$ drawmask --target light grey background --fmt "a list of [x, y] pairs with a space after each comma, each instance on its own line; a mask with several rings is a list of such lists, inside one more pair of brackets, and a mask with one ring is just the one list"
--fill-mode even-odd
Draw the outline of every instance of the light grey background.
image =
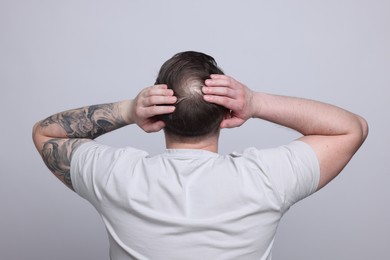
[[[214, 56], [226, 73], [245, 83], [254, 90], [316, 99], [338, 105], [364, 116], [370, 123], [370, 137], [340, 176], [324, 189], [293, 207], [281, 222], [274, 249], [274, 259], [309, 259], [324, 260], [333, 259], [374, 260], [390, 259], [389, 159], [390, 65], [390, 0], [364, 0], [231, 1], [223, 0], [182, 1], [78, 0], [0, 0], [0, 114], [1, 122], [0, 149], [1, 171], [0, 258], [9, 260], [34, 259], [108, 259], [108, 245], [105, 230], [98, 215], [88, 203], [70, 191], [49, 173], [32, 144], [31, 131], [33, 123], [53, 113], [80, 106], [121, 100], [134, 97], [142, 88], [152, 84], [162, 62], [177, 52], [187, 50], [202, 51]], [[220, 150], [223, 154], [249, 146], [268, 147], [288, 142], [299, 136], [292, 131], [266, 122], [252, 120], [241, 128], [223, 131]], [[156, 153], [164, 149], [163, 133], [145, 134], [133, 125], [100, 138], [101, 142], [117, 146], [130, 145]]]

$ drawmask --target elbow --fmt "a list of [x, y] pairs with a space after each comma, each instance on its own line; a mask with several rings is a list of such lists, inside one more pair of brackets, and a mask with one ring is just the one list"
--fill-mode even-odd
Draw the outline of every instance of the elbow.
[[38, 152], [40, 147], [39, 142], [41, 138], [40, 132], [39, 130], [40, 126], [40, 122], [36, 122], [38, 123], [35, 123], [32, 129], [32, 139], [35, 146], [38, 150]]
[[361, 145], [364, 142], [367, 137], [369, 132], [369, 128], [368, 123], [363, 117], [359, 116], [357, 116], [358, 118], [360, 130], [361, 141]]
[[32, 132], [32, 138], [34, 142], [37, 134], [38, 123], [36, 123], [33, 125]]

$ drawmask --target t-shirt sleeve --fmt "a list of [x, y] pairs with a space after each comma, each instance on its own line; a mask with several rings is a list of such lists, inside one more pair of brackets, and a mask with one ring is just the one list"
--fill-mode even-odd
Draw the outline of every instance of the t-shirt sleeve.
[[263, 150], [259, 150], [258, 155], [257, 155], [265, 175], [266, 175], [274, 189], [279, 195], [285, 209], [286, 210], [295, 203], [312, 194], [317, 190], [320, 178], [320, 172], [318, 159], [313, 149], [307, 144], [301, 141], [295, 141], [290, 144], [271, 149]]
[[112, 188], [114, 181], [113, 181], [116, 170], [115, 169], [126, 164], [130, 165], [131, 161], [145, 155], [144, 152], [131, 148], [116, 148], [101, 144], [94, 141], [91, 141], [80, 146], [75, 152], [72, 157], [70, 173], [73, 187], [76, 193], [87, 200], [96, 207], [98, 207], [104, 199], [109, 186]]

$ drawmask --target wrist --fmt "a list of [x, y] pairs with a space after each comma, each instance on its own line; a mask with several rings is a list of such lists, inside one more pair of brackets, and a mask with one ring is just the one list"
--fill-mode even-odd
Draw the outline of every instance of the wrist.
[[122, 118], [127, 125], [135, 123], [133, 116], [133, 100], [124, 100], [119, 102], [118, 103], [118, 107]]
[[262, 116], [262, 112], [265, 100], [266, 100], [266, 95], [265, 93], [257, 92], [253, 91], [252, 93], [251, 106], [252, 106], [251, 111], [252, 111], [251, 116], [253, 118], [261, 118]]

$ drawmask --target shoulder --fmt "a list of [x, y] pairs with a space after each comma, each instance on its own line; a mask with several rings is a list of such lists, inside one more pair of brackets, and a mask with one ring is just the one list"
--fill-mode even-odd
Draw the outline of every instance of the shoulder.
[[261, 149], [254, 147], [249, 147], [241, 152], [234, 152], [229, 155], [234, 158], [242, 157], [245, 158], [250, 159], [267, 162], [280, 161], [281, 157], [282, 158], [288, 157], [292, 159], [297, 159], [300, 157], [306, 158], [308, 160], [314, 163], [318, 163], [315, 153], [311, 146], [301, 141], [294, 141], [288, 144], [270, 148], [261, 148]]
[[77, 162], [82, 163], [86, 163], [91, 160], [95, 160], [97, 163], [106, 161], [109, 162], [114, 162], [113, 158], [118, 158], [131, 159], [140, 158], [150, 156], [146, 151], [138, 149], [131, 147], [116, 147], [99, 143], [94, 141], [92, 141], [82, 145], [74, 152], [74, 156], [72, 158], [72, 164], [76, 164]]
[[83, 197], [87, 196], [87, 193], [99, 189], [104, 189], [104, 185], [114, 176], [122, 175], [134, 166], [139, 161], [148, 156], [148, 152], [130, 147], [114, 147], [93, 141], [81, 145], [75, 152], [72, 158], [70, 169], [70, 174], [74, 190]]
[[319, 162], [313, 149], [307, 144], [301, 141], [294, 141], [286, 145], [282, 145], [277, 147], [264, 149], [259, 149], [251, 147], [244, 150], [240, 155], [250, 167], [257, 167], [262, 176], [267, 179], [272, 187], [280, 194], [282, 200], [288, 206], [315, 192], [318, 187], [320, 176]]

